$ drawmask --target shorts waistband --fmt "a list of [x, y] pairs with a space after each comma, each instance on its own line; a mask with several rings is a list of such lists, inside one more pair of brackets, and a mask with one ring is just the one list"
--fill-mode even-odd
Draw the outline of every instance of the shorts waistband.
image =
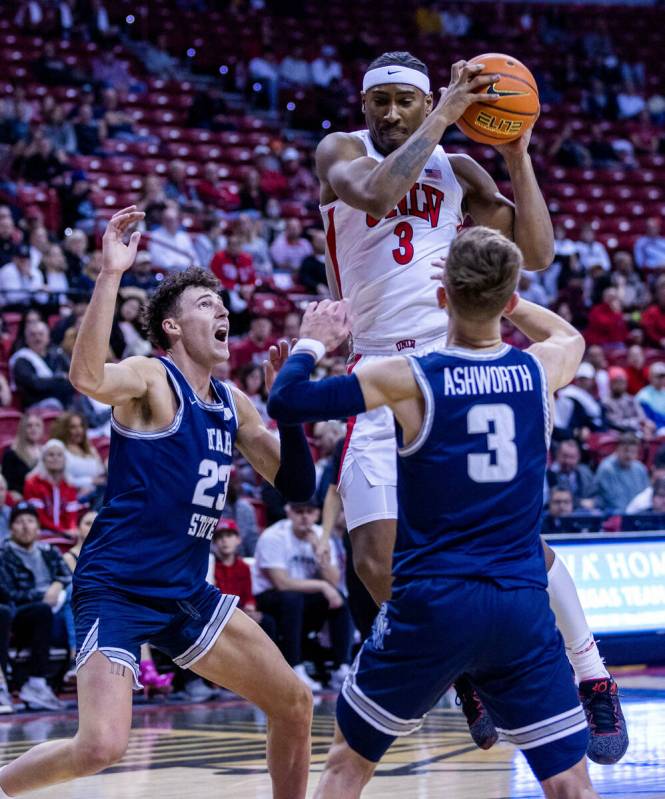
[[406, 355], [411, 354], [417, 354], [425, 349], [444, 348], [446, 345], [447, 339], [446, 335], [426, 339], [416, 339], [408, 338], [399, 340], [384, 344], [379, 344], [363, 339], [353, 339], [353, 355], [392, 356], [402, 354]]

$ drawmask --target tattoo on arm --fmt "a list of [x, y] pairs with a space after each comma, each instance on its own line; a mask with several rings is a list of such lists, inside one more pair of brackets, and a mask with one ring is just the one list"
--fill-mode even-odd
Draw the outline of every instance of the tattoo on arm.
[[124, 677], [126, 672], [126, 668], [125, 666], [115, 662], [110, 662], [110, 674], [117, 676]]
[[404, 151], [393, 163], [390, 170], [391, 175], [397, 177], [405, 178], [412, 174], [415, 169], [420, 166], [423, 156], [427, 151], [432, 149], [436, 145], [437, 141], [425, 138], [418, 138], [407, 145]]

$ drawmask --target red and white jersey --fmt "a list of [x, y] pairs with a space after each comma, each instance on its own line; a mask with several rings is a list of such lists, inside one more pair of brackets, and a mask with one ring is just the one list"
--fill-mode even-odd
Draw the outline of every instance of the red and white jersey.
[[[447, 256], [450, 245], [463, 221], [462, 205], [463, 191], [455, 176], [449, 160], [442, 147], [437, 145], [416, 183], [398, 205], [383, 218], [378, 220], [338, 199], [320, 207], [326, 233], [329, 258], [335, 272], [339, 293], [348, 301], [354, 352], [366, 354], [394, 354], [403, 350], [418, 349], [445, 335], [446, 314], [437, 306], [436, 285], [431, 279], [433, 258]], [[380, 162], [385, 158], [372, 143], [369, 131], [351, 133], [363, 141], [368, 156]]]

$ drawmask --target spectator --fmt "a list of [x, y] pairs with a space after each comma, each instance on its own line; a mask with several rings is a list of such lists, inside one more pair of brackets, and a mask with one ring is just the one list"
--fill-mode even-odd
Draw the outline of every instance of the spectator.
[[31, 267], [30, 248], [28, 244], [20, 244], [16, 247], [13, 261], [5, 264], [0, 270], [0, 298], [5, 307], [10, 306], [16, 308], [30, 304], [36, 298], [36, 292], [44, 285], [44, 277], [38, 267]]
[[623, 314], [618, 289], [611, 287], [605, 289], [602, 296], [602, 302], [592, 307], [588, 319], [588, 323], [584, 336], [588, 345], [599, 344], [625, 344], [628, 338], [629, 331]]
[[58, 311], [60, 307], [68, 302], [69, 283], [66, 275], [67, 263], [63, 252], [60, 246], [52, 243], [44, 255], [40, 266], [44, 279], [44, 286], [46, 292], [38, 295], [37, 300], [53, 307], [54, 312]]
[[547, 514], [544, 515], [541, 533], [545, 535], [555, 533], [566, 532], [563, 517], [570, 516], [573, 512], [573, 496], [571, 490], [561, 485], [555, 485], [550, 492]]
[[63, 228], [78, 228], [88, 235], [93, 235], [95, 230], [96, 210], [92, 198], [92, 188], [85, 172], [76, 169], [71, 175], [69, 184], [61, 188], [60, 197]]
[[634, 256], [637, 267], [644, 270], [657, 269], [665, 268], [665, 236], [661, 236], [661, 220], [657, 217], [649, 217], [646, 222], [646, 234], [637, 238], [634, 247]]
[[[331, 477], [327, 472], [327, 468], [331, 463], [339, 441], [345, 437], [345, 426], [336, 420], [331, 421], [315, 423], [312, 430], [312, 438], [315, 446], [318, 451], [318, 458], [315, 465], [316, 475], [316, 491], [317, 495], [325, 497]], [[326, 484], [322, 485], [323, 480]]]
[[148, 357], [153, 351], [153, 347], [144, 335], [144, 329], [141, 316], [142, 305], [146, 302], [147, 298], [142, 289], [134, 288], [128, 288], [121, 291], [116, 321], [123, 336], [125, 345], [122, 354], [122, 358], [139, 355]]
[[266, 95], [268, 102], [269, 110], [274, 111], [277, 109], [279, 93], [279, 68], [274, 51], [269, 47], [262, 49], [262, 54], [254, 57], [250, 60], [248, 67], [249, 75], [250, 79], [253, 83], [252, 88], [258, 87]]
[[255, 211], [260, 214], [265, 213], [268, 196], [261, 186], [261, 177], [259, 171], [254, 168], [249, 168], [245, 174], [243, 180], [239, 195], [239, 211]]
[[75, 570], [82, 547], [89, 533], [93, 523], [98, 513], [93, 510], [88, 510], [80, 517], [77, 529], [77, 538], [76, 542], [63, 556], [65, 562], [73, 574]]
[[65, 154], [60, 151], [56, 151], [51, 141], [39, 130], [34, 135], [32, 140], [17, 163], [17, 170], [22, 178], [29, 183], [37, 184], [46, 182], [53, 185], [62, 182], [61, 177], [67, 168], [67, 160]]
[[88, 242], [86, 234], [82, 230], [74, 229], [65, 238], [63, 242], [63, 248], [65, 257], [67, 264], [67, 277], [70, 282], [80, 276], [89, 259], [87, 252]]
[[0, 204], [0, 266], [7, 264], [13, 260], [22, 237], [20, 232], [16, 227], [10, 209], [6, 206]]
[[13, 95], [0, 99], [0, 141], [12, 145], [28, 138], [30, 131], [30, 124], [37, 112], [36, 105], [26, 99], [26, 93], [25, 88], [19, 85], [14, 87]]
[[196, 189], [196, 195], [203, 204], [214, 209], [225, 210], [232, 210], [238, 206], [238, 195], [226, 189], [220, 181], [219, 174], [219, 167], [216, 163], [208, 162], [203, 169], [203, 178], [198, 183]]
[[100, 109], [106, 130], [106, 136], [111, 139], [118, 138], [132, 141], [137, 139], [134, 129], [133, 119], [129, 113], [121, 108], [117, 91], [110, 87], [103, 90], [102, 95], [102, 101]]
[[648, 384], [644, 352], [642, 347], [638, 345], [632, 345], [628, 350], [625, 370], [627, 374], [628, 382], [628, 392], [632, 395], [636, 394]]
[[229, 124], [228, 107], [223, 92], [220, 87], [211, 87], [195, 92], [193, 99], [188, 112], [187, 124], [191, 127], [204, 128], [216, 131], [235, 129]]
[[238, 381], [240, 387], [247, 396], [256, 409], [265, 425], [272, 425], [272, 421], [267, 412], [266, 402], [267, 396], [264, 383], [262, 366], [256, 363], [249, 363], [241, 367], [239, 371]]
[[352, 640], [350, 616], [344, 598], [335, 587], [339, 583], [340, 573], [334, 549], [321, 548], [319, 544], [323, 529], [316, 523], [318, 508], [312, 502], [286, 504], [287, 518], [266, 529], [260, 537], [256, 547], [253, 577], [257, 608], [275, 618], [280, 635], [280, 646], [287, 661], [302, 681], [314, 690], [320, 690], [320, 685], [309, 678], [303, 662], [302, 647], [304, 634], [310, 631], [319, 631], [327, 620], [334, 653], [335, 668], [332, 678], [333, 687], [339, 688], [349, 671], [350, 651]]
[[439, 11], [437, 2], [421, 2], [418, 6], [415, 13], [415, 21], [418, 31], [421, 36], [434, 35], [440, 35], [442, 32], [442, 26], [441, 15]]
[[293, 147], [287, 147], [282, 154], [283, 173], [287, 180], [287, 189], [289, 196], [300, 200], [318, 204], [318, 199], [319, 191], [318, 184], [311, 170], [302, 165], [299, 151]]
[[520, 274], [518, 288], [520, 295], [529, 301], [545, 307], [548, 303], [547, 294], [535, 273], [524, 270]]
[[261, 365], [267, 359], [270, 346], [277, 343], [272, 331], [273, 327], [272, 322], [267, 316], [257, 316], [251, 319], [249, 334], [239, 342], [230, 344], [232, 368], [236, 370], [244, 365], [253, 362]]
[[159, 283], [152, 270], [152, 259], [149, 251], [145, 250], [141, 250], [137, 254], [135, 261], [130, 270], [124, 273], [121, 282], [121, 288], [136, 288], [140, 289], [150, 295], [158, 287]]
[[92, 105], [87, 103], [80, 106], [74, 126], [78, 152], [83, 155], [99, 155], [104, 154], [103, 145], [107, 137], [107, 132], [106, 125], [103, 119], [95, 117]]
[[282, 60], [279, 69], [279, 75], [281, 84], [285, 86], [302, 87], [310, 86], [313, 82], [311, 66], [304, 56], [304, 48], [300, 45], [294, 45], [289, 52]]
[[113, 51], [109, 49], [102, 52], [100, 56], [92, 61], [92, 72], [95, 82], [104, 88], [113, 88], [125, 95], [135, 83], [128, 70], [125, 64], [114, 56]]
[[[4, 543], [10, 536], [10, 527], [9, 522], [11, 511], [11, 506], [7, 504], [8, 496], [8, 484], [4, 475], [0, 472], [0, 545]], [[0, 637], [0, 651], [2, 645]]]
[[635, 397], [630, 395], [627, 390], [628, 384], [628, 377], [624, 368], [614, 366], [609, 368], [610, 388], [610, 396], [604, 401], [605, 415], [610, 428], [623, 432], [630, 432], [648, 439], [655, 433], [656, 424], [647, 418], [642, 407]]
[[199, 233], [194, 237], [193, 242], [199, 260], [199, 264], [203, 269], [208, 269], [213, 256], [217, 252], [226, 249], [228, 241], [224, 233], [226, 223], [221, 220], [217, 214], [212, 213], [203, 220], [203, 231]]
[[229, 477], [226, 500], [222, 515], [224, 519], [233, 520], [237, 526], [241, 540], [240, 554], [249, 557], [253, 557], [259, 534], [255, 510], [249, 499], [240, 495], [241, 485], [241, 478], [238, 470], [234, 466]]
[[656, 428], [658, 436], [665, 433], [665, 362], [660, 361], [652, 364], [649, 369], [649, 385], [640, 390], [636, 396], [636, 400], [641, 407], [648, 419], [652, 421]]
[[44, 425], [41, 417], [27, 411], [22, 416], [19, 422], [16, 436], [11, 446], [5, 451], [2, 461], [2, 473], [6, 479], [9, 490], [22, 495], [24, 488], [24, 481], [30, 471], [37, 465], [41, 452], [41, 442], [44, 436]]
[[618, 167], [621, 161], [620, 156], [616, 149], [609, 133], [602, 124], [593, 124], [591, 127], [591, 137], [587, 144], [588, 151], [591, 158], [593, 168], [600, 169]]
[[660, 130], [652, 123], [650, 114], [648, 108], [644, 108], [634, 123], [629, 126], [630, 132], [630, 140], [636, 152], [640, 155], [653, 155], [657, 153], [660, 145]]
[[146, 230], [151, 231], [158, 227], [161, 223], [162, 219], [162, 215], [167, 204], [167, 198], [165, 193], [162, 179], [155, 175], [149, 175], [144, 178], [142, 189], [142, 194], [136, 204], [138, 210], [144, 211], [146, 215], [144, 222]]
[[548, 149], [547, 155], [549, 159], [553, 159], [560, 166], [573, 168], [577, 167], [586, 168], [591, 167], [592, 163], [591, 156], [588, 150], [578, 139], [574, 138], [574, 130], [572, 124], [567, 123]]
[[256, 280], [256, 275], [251, 256], [242, 250], [243, 243], [242, 238], [238, 230], [234, 229], [228, 236], [227, 250], [215, 253], [210, 263], [210, 269], [228, 291], [242, 287], [254, 287]]
[[592, 345], [587, 348], [585, 355], [585, 360], [589, 362], [595, 369], [595, 384], [598, 399], [603, 402], [609, 397], [610, 393], [608, 366], [607, 359], [603, 347], [599, 345]]
[[10, 359], [10, 371], [17, 389], [26, 408], [32, 407], [53, 408], [61, 410], [70, 402], [73, 395], [73, 388], [68, 378], [69, 362], [61, 349], [50, 346], [50, 330], [44, 322], [35, 322], [26, 329], [26, 346], [17, 351]]
[[182, 271], [197, 263], [197, 256], [189, 233], [182, 228], [179, 210], [174, 205], [169, 205], [162, 214], [162, 225], [152, 232], [149, 244], [149, 250], [154, 266], [168, 270]]
[[301, 315], [296, 311], [290, 311], [284, 318], [283, 332], [282, 335], [289, 343], [294, 339], [299, 338], [299, 334], [301, 322]]
[[325, 260], [326, 237], [323, 230], [317, 229], [312, 229], [309, 234], [313, 252], [302, 260], [298, 274], [298, 282], [307, 289], [309, 293], [324, 296], [329, 296]]
[[29, 33], [38, 33], [45, 22], [43, 9], [41, 3], [37, 0], [22, 0], [14, 17], [14, 21], [18, 28], [20, 28]]
[[293, 218], [287, 220], [284, 232], [277, 237], [269, 249], [276, 268], [293, 272], [297, 272], [304, 258], [312, 254], [313, 250], [311, 243], [302, 237], [302, 226], [300, 220]]
[[586, 113], [595, 119], [614, 120], [618, 117], [618, 107], [615, 92], [607, 89], [601, 80], [592, 77], [590, 90], [585, 93], [583, 100], [583, 107]]
[[558, 487], [567, 489], [571, 494], [574, 508], [592, 509], [595, 505], [593, 497], [594, 489], [593, 480], [593, 473], [589, 467], [581, 463], [580, 447], [577, 441], [573, 439], [568, 439], [560, 442], [555, 453], [553, 462], [546, 474], [547, 483], [551, 490]]
[[20, 502], [13, 508], [10, 518], [11, 538], [2, 549], [0, 579], [4, 584], [2, 593], [9, 597], [16, 609], [12, 624], [16, 644], [19, 649], [27, 645], [31, 653], [28, 663], [28, 678], [19, 692], [20, 699], [33, 709], [59, 710], [65, 707], [53, 693], [46, 681], [48, 670], [49, 651], [54, 626], [55, 612], [63, 609], [65, 602], [65, 588], [71, 584], [71, 574], [57, 549], [38, 541], [40, 533], [37, 510], [29, 502]]
[[592, 394], [595, 386], [595, 369], [590, 363], [582, 362], [578, 368], [574, 384], [569, 385], [559, 392], [555, 400], [555, 427], [557, 431], [557, 437], [576, 438], [581, 441], [586, 441], [590, 432], [599, 431], [606, 429], [602, 407]]
[[41, 527], [52, 532], [65, 535], [73, 534], [77, 525], [77, 515], [81, 507], [77, 499], [77, 488], [70, 483], [66, 469], [66, 449], [64, 443], [57, 439], [51, 439], [44, 445], [36, 467], [27, 475], [24, 486], [24, 496], [37, 510]]
[[465, 37], [469, 32], [471, 28], [471, 18], [461, 10], [462, 9], [449, 4], [441, 14], [441, 22], [444, 36], [459, 38]]
[[29, 235], [30, 261], [31, 269], [38, 268], [42, 261], [42, 259], [51, 245], [48, 232], [44, 226], [37, 226], [31, 230]]
[[621, 304], [624, 310], [641, 309], [647, 305], [650, 295], [648, 287], [634, 269], [633, 258], [628, 251], [617, 251], [613, 257], [612, 280], [618, 291]]
[[655, 288], [655, 302], [648, 306], [646, 310], [642, 314], [640, 323], [645, 335], [645, 344], [665, 350], [665, 274], [657, 280]]
[[75, 30], [76, 24], [76, 0], [61, 0], [56, 4], [57, 20], [57, 30], [61, 38], [67, 40], [71, 38]]
[[595, 266], [601, 266], [604, 271], [610, 271], [610, 260], [605, 246], [600, 242], [595, 239], [595, 233], [592, 225], [586, 224], [581, 228], [581, 239], [577, 244], [577, 254], [580, 265], [584, 272], [589, 272]]
[[211, 547], [214, 560], [214, 583], [222, 593], [235, 595], [239, 596], [238, 607], [252, 619], [261, 626], [271, 639], [276, 640], [277, 632], [275, 621], [271, 616], [264, 614], [256, 609], [256, 601], [252, 592], [252, 583], [250, 567], [238, 553], [241, 543], [238, 527], [232, 519], [221, 518], [213, 537]]
[[253, 219], [249, 214], [243, 213], [238, 218], [236, 225], [236, 229], [242, 239], [242, 251], [251, 256], [254, 267], [258, 275], [262, 277], [270, 277], [272, 274], [272, 262], [268, 245], [266, 239], [260, 234], [261, 222], [259, 219]]
[[651, 482], [649, 486], [641, 492], [630, 502], [625, 511], [626, 514], [635, 514], [647, 512], [653, 507], [653, 497], [655, 484], [659, 481], [665, 480], [665, 465], [662, 460], [657, 455], [653, 468], [651, 476]]
[[97, 278], [100, 274], [103, 262], [103, 258], [101, 250], [95, 250], [90, 256], [83, 268], [81, 274], [71, 279], [70, 286], [75, 303], [87, 303], [94, 289]]
[[5, 374], [0, 373], [0, 407], [9, 407], [12, 402], [12, 395], [10, 387], [8, 382], [4, 375]]
[[342, 80], [342, 68], [340, 63], [334, 58], [336, 51], [334, 47], [330, 45], [324, 45], [321, 49], [321, 53], [313, 62], [311, 66], [312, 79], [314, 84], [321, 88], [327, 88], [333, 80]]
[[[196, 190], [193, 185], [188, 182], [186, 166], [181, 160], [173, 160], [168, 167], [168, 175], [164, 187], [164, 192], [168, 200], [172, 201], [185, 210], [197, 211], [201, 209], [202, 205]], [[216, 182], [217, 178], [216, 173], [216, 168], [214, 164], [207, 164], [205, 174], [209, 181], [214, 174], [213, 180]], [[162, 218], [162, 224], [164, 224], [163, 217]]]
[[97, 451], [90, 443], [88, 439], [88, 425], [84, 415], [74, 412], [65, 412], [54, 423], [51, 429], [51, 437], [62, 442], [65, 448], [65, 469], [68, 483], [77, 489], [79, 498], [83, 502], [89, 502], [89, 496], [106, 486], [106, 469]]
[[67, 155], [75, 154], [77, 148], [77, 141], [74, 127], [71, 122], [66, 119], [66, 111], [64, 106], [60, 105], [54, 105], [49, 117], [44, 126], [43, 131], [45, 138], [49, 141], [56, 152], [63, 153]]
[[606, 457], [601, 461], [595, 476], [595, 488], [599, 507], [606, 513], [617, 514], [624, 513], [630, 502], [649, 485], [648, 471], [643, 463], [639, 461], [639, 440], [633, 433], [621, 433], [615, 453]]
[[647, 509], [647, 511], [655, 514], [665, 514], [665, 479], [662, 478], [654, 481], [652, 489], [652, 500], [650, 505]]
[[630, 80], [626, 80], [616, 96], [616, 100], [619, 114], [619, 119], [631, 119], [637, 117], [646, 107], [646, 102], [643, 96], [637, 92], [634, 83]]

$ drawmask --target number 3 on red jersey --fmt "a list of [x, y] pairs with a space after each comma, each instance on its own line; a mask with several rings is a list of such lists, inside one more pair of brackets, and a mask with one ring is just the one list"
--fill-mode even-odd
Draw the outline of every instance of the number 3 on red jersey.
[[398, 223], [394, 229], [394, 233], [398, 238], [398, 246], [392, 252], [395, 261], [400, 265], [406, 265], [412, 261], [414, 254], [414, 248], [412, 244], [413, 232], [413, 226], [408, 222], [403, 221]]

